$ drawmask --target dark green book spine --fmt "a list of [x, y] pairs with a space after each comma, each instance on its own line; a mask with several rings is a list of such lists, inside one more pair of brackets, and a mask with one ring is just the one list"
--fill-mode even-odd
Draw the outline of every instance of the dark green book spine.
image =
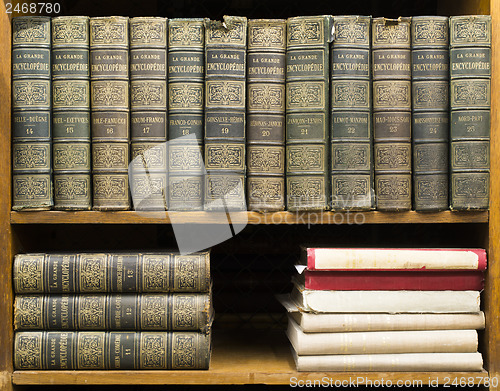
[[90, 22], [91, 91], [92, 151], [93, 193], [93, 210], [128, 210], [130, 206], [128, 171], [129, 157], [129, 127], [130, 123], [129, 96], [129, 22], [128, 17], [91, 17]]
[[218, 21], [205, 20], [205, 76], [205, 167], [207, 172], [204, 190], [204, 210], [246, 210], [245, 175], [245, 122], [247, 22], [246, 17], [226, 16], [224, 22]]
[[131, 122], [131, 161], [129, 173], [130, 186], [134, 210], [167, 210], [167, 99], [167, 19], [159, 17], [137, 17], [130, 19], [130, 88]]
[[491, 79], [491, 16], [487, 15], [450, 17], [450, 93], [451, 97], [450, 146], [451, 193], [450, 200], [451, 209], [458, 210], [481, 209], [488, 209], [489, 203], [490, 137]]
[[285, 83], [286, 39], [286, 20], [276, 19], [258, 19], [248, 21], [248, 54], [247, 59], [248, 67], [247, 86], [248, 92], [247, 117], [247, 169], [248, 174], [247, 183], [248, 209], [262, 212], [273, 211], [280, 211], [285, 209]]
[[23, 16], [13, 18], [12, 26], [12, 174], [13, 210], [49, 210], [53, 205], [53, 197], [51, 160], [51, 95], [50, 91], [51, 65], [50, 52], [51, 40], [50, 17]]
[[16, 294], [61, 293], [101, 293], [112, 292], [121, 293], [208, 292], [210, 288], [210, 252], [202, 252], [185, 255], [167, 252], [163, 253], [156, 253], [113, 253], [21, 254], [15, 255], [13, 268], [14, 288]]
[[373, 173], [372, 157], [371, 100], [371, 75], [370, 42], [371, 17], [363, 16], [334, 16], [334, 37], [331, 48], [331, 173], [332, 209], [337, 210], [369, 210], [374, 208]]
[[84, 332], [44, 331], [24, 331], [15, 333], [14, 350], [14, 368], [20, 370], [55, 370], [70, 369], [85, 370], [108, 369], [208, 369], [210, 361], [211, 347], [211, 338], [210, 334], [194, 332], [148, 332], [92, 331]]
[[449, 209], [448, 190], [449, 162], [448, 164], [449, 128], [449, 35], [448, 17], [436, 16], [412, 17], [412, 130], [414, 209], [418, 211], [436, 211]]
[[396, 20], [381, 18], [375, 18], [372, 23], [373, 87], [374, 154], [375, 188], [377, 209], [389, 211], [410, 210], [412, 204], [411, 179], [411, 71], [410, 28], [411, 18], [400, 18]]
[[203, 196], [205, 167], [203, 159], [204, 123], [205, 30], [203, 19], [170, 19], [169, 24], [168, 67], [169, 97], [169, 150], [168, 165], [169, 181], [168, 186], [169, 208], [173, 210], [203, 210]]
[[92, 205], [91, 184], [91, 161], [90, 102], [89, 35], [89, 18], [85, 16], [65, 16], [52, 19], [52, 102], [53, 150], [54, 194], [54, 210], [90, 210]]
[[323, 210], [328, 209], [329, 180], [328, 167], [329, 114], [329, 46], [332, 30], [332, 16], [310, 16], [289, 18], [287, 22], [286, 119], [286, 176], [287, 210], [292, 211]]
[[209, 332], [212, 312], [210, 293], [181, 293], [159, 294], [87, 294], [77, 295], [58, 294], [42, 295], [17, 295], [14, 304], [14, 330], [161, 330], [184, 331], [198, 331]]

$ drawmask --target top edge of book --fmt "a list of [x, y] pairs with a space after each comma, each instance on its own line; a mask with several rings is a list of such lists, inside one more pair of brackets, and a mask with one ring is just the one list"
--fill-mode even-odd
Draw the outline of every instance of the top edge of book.
[[477, 248], [471, 249], [449, 249], [445, 248], [439, 249], [427, 249], [423, 248], [415, 249], [393, 248], [314, 248], [302, 246], [301, 263], [306, 266], [308, 270], [389, 270], [397, 269], [412, 270], [485, 270], [487, 266], [486, 250]]

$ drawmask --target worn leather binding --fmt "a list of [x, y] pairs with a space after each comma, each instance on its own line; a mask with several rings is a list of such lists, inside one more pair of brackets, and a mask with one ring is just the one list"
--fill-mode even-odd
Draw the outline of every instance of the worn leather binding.
[[208, 292], [210, 288], [210, 257], [209, 252], [203, 252], [186, 255], [170, 252], [162, 252], [136, 253], [82, 253], [38, 254], [19, 254], [15, 256], [13, 270], [14, 289], [16, 294], [61, 293], [99, 293], [114, 292], [118, 293], [191, 292]]
[[91, 162], [90, 99], [89, 36], [89, 18], [85, 16], [64, 16], [52, 18], [52, 95], [53, 111], [52, 115], [53, 131], [54, 208], [58, 210], [90, 210], [92, 205]]
[[129, 184], [128, 176], [130, 111], [129, 106], [129, 22], [128, 17], [111, 16], [90, 18], [91, 93], [91, 105], [93, 176], [93, 210], [126, 210], [130, 208]]
[[14, 330], [20, 330], [161, 330], [184, 331], [199, 331], [208, 332], [210, 327], [212, 312], [211, 293], [158, 293], [156, 294], [83, 294], [79, 295], [63, 294], [37, 295], [17, 295], [14, 304]]
[[52, 171], [51, 164], [51, 95], [50, 91], [51, 65], [50, 53], [51, 41], [50, 17], [22, 16], [12, 19], [12, 157], [12, 172], [13, 210], [49, 210], [53, 205]]
[[167, 332], [153, 331], [149, 332], [103, 331], [70, 332], [66, 331], [25, 331], [15, 333], [14, 350], [14, 365], [16, 369], [23, 370], [49, 369], [53, 370], [76, 369], [83, 370], [106, 369], [208, 369], [210, 360], [211, 346], [211, 335], [206, 333], [175, 331]]
[[289, 18], [287, 22], [286, 120], [286, 156], [287, 208], [291, 211], [324, 210], [328, 208], [329, 183], [328, 178], [328, 150], [327, 145], [329, 137], [329, 43], [331, 39], [332, 16], [306, 16]]
[[247, 86], [248, 92], [247, 117], [247, 181], [248, 209], [263, 212], [284, 210], [285, 206], [285, 79], [286, 20], [280, 19], [256, 19], [248, 21], [248, 54], [247, 58], [248, 66]]
[[205, 19], [205, 53], [206, 57], [205, 90], [205, 167], [207, 171], [205, 186], [204, 206], [205, 210], [246, 210], [245, 191], [245, 146], [246, 58], [247, 36], [247, 21], [246, 17], [225, 16], [223, 22]]
[[490, 98], [491, 64], [491, 16], [487, 15], [450, 17], [450, 80], [451, 112], [450, 133], [451, 137], [450, 150], [451, 177], [450, 190], [451, 194], [450, 201], [451, 209], [458, 210], [481, 209], [489, 209], [490, 130], [490, 112], [491, 102]]
[[374, 156], [376, 203], [378, 210], [397, 211], [411, 209], [411, 79], [410, 27], [411, 17], [402, 17], [395, 20], [380, 18], [373, 19], [372, 27], [373, 85]]
[[337, 210], [369, 210], [374, 208], [372, 143], [371, 98], [371, 67], [370, 46], [371, 16], [334, 16], [333, 22], [334, 30], [334, 38], [331, 45], [331, 139], [331, 175], [332, 209]]
[[167, 19], [159, 17], [137, 17], [130, 19], [130, 85], [131, 129], [131, 163], [129, 169], [130, 187], [134, 210], [167, 210], [167, 95]]
[[169, 94], [168, 109], [169, 117], [168, 194], [170, 210], [203, 210], [203, 200], [204, 178], [205, 169], [203, 160], [204, 122], [204, 105], [205, 35], [203, 19], [170, 19], [169, 24], [168, 57], [168, 70]]
[[436, 211], [448, 209], [449, 205], [448, 196], [448, 178], [449, 102], [449, 36], [448, 17], [436, 16], [412, 17], [412, 116], [413, 178], [414, 200], [414, 208], [418, 211]]

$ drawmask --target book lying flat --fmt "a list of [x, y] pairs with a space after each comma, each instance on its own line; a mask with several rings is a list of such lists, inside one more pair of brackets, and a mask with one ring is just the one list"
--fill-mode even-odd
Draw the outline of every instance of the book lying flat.
[[304, 285], [306, 289], [317, 290], [441, 290], [451, 290], [455, 291], [472, 290], [480, 290], [484, 289], [484, 275], [482, 271], [474, 270], [424, 270], [413, 271], [399, 270], [384, 271], [346, 270], [312, 271], [306, 270], [302, 273], [295, 276], [298, 282]]
[[301, 356], [293, 352], [294, 359], [298, 371], [390, 371], [388, 372], [403, 371], [419, 372], [428, 371], [483, 371], [482, 367], [483, 363], [481, 354], [477, 352], [471, 353], [418, 353], [396, 354], [374, 354], [352, 355], [323, 355]]
[[289, 317], [287, 335], [294, 349], [298, 355], [361, 354], [418, 353], [472, 353], [477, 351], [478, 338], [476, 330], [442, 330], [396, 331], [349, 332], [341, 333], [304, 333], [296, 322]]
[[305, 265], [310, 270], [331, 270], [354, 269], [358, 270], [375, 269], [389, 270], [394, 269], [454, 269], [485, 270], [487, 262], [485, 249], [396, 249], [374, 248], [314, 248], [302, 247], [301, 256], [301, 264]]
[[295, 284], [291, 294], [293, 300], [301, 310], [308, 312], [333, 313], [459, 313], [476, 313], [480, 311], [480, 291], [366, 291], [323, 291], [305, 289], [303, 285]]
[[483, 312], [458, 314], [394, 314], [372, 313], [311, 313], [301, 311], [291, 299], [289, 295], [279, 295], [278, 298], [287, 311], [289, 316], [299, 325], [303, 332], [308, 333], [335, 332], [372, 331], [423, 330], [444, 330], [467, 329], [484, 329], [485, 325], [485, 318]]

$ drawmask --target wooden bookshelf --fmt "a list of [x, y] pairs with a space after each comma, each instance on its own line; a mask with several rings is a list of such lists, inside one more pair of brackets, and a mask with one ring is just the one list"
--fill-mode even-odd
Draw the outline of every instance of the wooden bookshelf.
[[421, 385], [428, 386], [430, 380], [440, 384], [450, 384], [455, 379], [467, 379], [477, 385], [483, 384], [489, 375], [486, 371], [476, 372], [416, 372], [412, 373], [398, 372], [296, 372], [288, 341], [282, 332], [260, 333], [244, 331], [239, 334], [226, 334], [221, 330], [214, 332], [213, 343], [213, 352], [209, 371], [63, 371], [15, 371], [13, 375], [13, 383], [17, 385], [49, 384], [94, 385], [139, 384], [159, 385], [164, 384], [263, 384], [288, 385], [292, 382], [321, 380], [326, 378], [328, 382], [355, 381], [361, 379], [365, 382], [391, 382], [395, 385], [401, 382], [414, 387]]
[[[493, 27], [492, 56], [491, 160], [490, 207], [489, 212], [460, 212], [418, 213], [413, 211], [400, 213], [364, 212], [334, 213], [330, 212], [297, 214], [286, 212], [263, 214], [251, 212], [224, 214], [200, 212], [182, 213], [178, 222], [214, 224], [222, 220], [225, 225], [229, 217], [232, 223], [245, 222], [254, 225], [297, 225], [297, 230], [308, 224], [338, 224], [356, 230], [355, 216], [366, 224], [392, 225], [398, 223], [407, 234], [422, 234], [415, 227], [427, 224], [444, 223], [462, 229], [468, 234], [481, 237], [476, 244], [487, 249], [489, 266], [486, 275], [486, 287], [482, 298], [486, 319], [486, 330], [481, 333], [480, 351], [483, 355], [485, 372], [423, 372], [399, 373], [395, 372], [337, 373], [296, 372], [288, 343], [283, 333], [252, 336], [253, 331], [243, 330], [239, 336], [234, 334], [223, 335], [222, 330], [215, 330], [212, 360], [209, 371], [14, 371], [12, 357], [14, 335], [13, 320], [12, 258], [15, 254], [40, 245], [34, 237], [30, 238], [30, 227], [49, 225], [63, 235], [65, 224], [82, 225], [82, 232], [89, 232], [99, 223], [112, 236], [115, 225], [148, 225], [148, 228], [177, 222], [172, 215], [129, 212], [11, 212], [11, 27], [9, 15], [5, 13], [8, 0], [2, 0], [0, 6], [0, 143], [0, 255], [0, 391], [22, 390], [24, 385], [90, 385], [189, 384], [289, 384], [291, 376], [301, 380], [318, 380], [324, 377], [339, 381], [360, 377], [374, 381], [384, 379], [395, 383], [399, 380], [422, 381], [422, 385], [428, 385], [429, 377], [443, 385], [450, 379], [474, 378], [474, 384], [481, 384], [487, 378], [500, 380], [500, 240], [500, 18], [500, 0], [438, 0], [438, 13], [445, 15], [474, 14], [491, 14]], [[115, 0], [102, 1], [110, 16], [118, 8], [121, 14], [127, 14], [127, 2]], [[152, 3], [146, 2], [143, 14], [148, 14]], [[51, 247], [57, 247], [57, 238], [51, 243]], [[132, 245], [135, 233], [129, 233]], [[455, 247], [463, 246], [458, 239]], [[98, 2], [88, 1], [89, 6]]]
[[488, 211], [472, 212], [457, 212], [447, 211], [435, 213], [421, 213], [413, 211], [403, 212], [317, 212], [303, 213], [281, 212], [269, 213], [245, 212], [222, 213], [212, 212], [139, 212], [131, 211], [109, 212], [90, 211], [70, 212], [57, 211], [35, 212], [13, 212], [9, 215], [11, 224], [196, 224], [227, 224], [229, 219], [232, 223], [264, 224], [269, 225], [292, 224], [334, 224], [341, 225], [346, 224], [350, 225], [373, 224], [401, 224], [422, 223], [426, 224], [439, 223], [488, 223]]

